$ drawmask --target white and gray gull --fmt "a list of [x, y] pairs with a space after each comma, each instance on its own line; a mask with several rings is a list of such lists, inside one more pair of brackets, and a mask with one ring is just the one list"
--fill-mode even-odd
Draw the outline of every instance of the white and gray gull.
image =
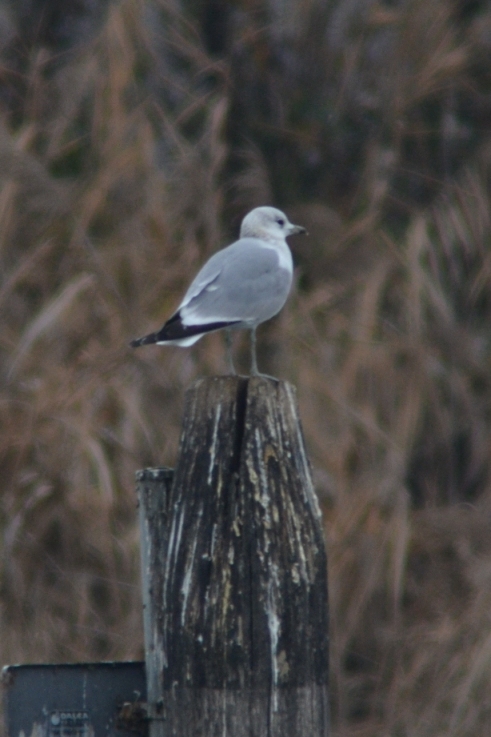
[[147, 344], [189, 346], [193, 344], [207, 333], [219, 330], [226, 330], [231, 370], [235, 373], [230, 351], [230, 330], [247, 329], [251, 331], [251, 375], [259, 375], [256, 354], [256, 329], [259, 324], [275, 316], [284, 306], [291, 287], [293, 270], [292, 255], [285, 239], [290, 235], [306, 233], [305, 228], [291, 224], [284, 213], [272, 207], [264, 206], [250, 211], [242, 221], [239, 240], [214, 254], [204, 265], [193, 280], [177, 310], [158, 331], [132, 341], [130, 345], [136, 347]]

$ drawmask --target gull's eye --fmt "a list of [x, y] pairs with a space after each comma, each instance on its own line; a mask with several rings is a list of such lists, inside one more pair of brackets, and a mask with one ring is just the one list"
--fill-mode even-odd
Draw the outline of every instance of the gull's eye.
[[275, 221], [282, 227], [285, 225], [285, 220], [284, 220], [280, 218]]

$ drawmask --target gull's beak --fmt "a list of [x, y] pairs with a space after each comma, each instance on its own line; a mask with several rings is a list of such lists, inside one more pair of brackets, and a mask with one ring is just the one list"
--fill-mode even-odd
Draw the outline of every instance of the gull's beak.
[[289, 224], [288, 233], [288, 235], [303, 234], [308, 235], [308, 231], [302, 226], [295, 225], [291, 224]]

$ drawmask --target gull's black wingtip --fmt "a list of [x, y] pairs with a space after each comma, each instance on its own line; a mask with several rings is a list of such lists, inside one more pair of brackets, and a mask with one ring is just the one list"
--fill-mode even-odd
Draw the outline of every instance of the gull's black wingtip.
[[156, 333], [151, 333], [141, 338], [130, 341], [129, 346], [133, 348], [139, 347], [143, 345], [156, 343], [158, 339]]

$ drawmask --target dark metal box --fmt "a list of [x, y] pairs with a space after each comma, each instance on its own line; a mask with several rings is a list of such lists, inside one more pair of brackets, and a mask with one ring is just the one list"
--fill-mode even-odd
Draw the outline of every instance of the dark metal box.
[[141, 662], [110, 662], [90, 664], [37, 665], [6, 666], [2, 673], [6, 737], [123, 737], [145, 733], [144, 720], [132, 724], [124, 719], [124, 714], [133, 712], [132, 706], [146, 701], [145, 663]]

